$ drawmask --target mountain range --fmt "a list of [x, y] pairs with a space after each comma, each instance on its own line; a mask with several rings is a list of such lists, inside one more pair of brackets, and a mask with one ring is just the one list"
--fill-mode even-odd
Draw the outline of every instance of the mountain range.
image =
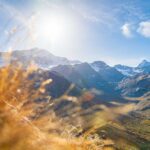
[[5, 64], [6, 63], [12, 63], [17, 61], [22, 63], [22, 65], [27, 66], [31, 63], [33, 62], [40, 68], [45, 69], [49, 69], [54, 66], [56, 66], [62, 64], [66, 65], [80, 63], [79, 61], [73, 61], [66, 59], [68, 58], [56, 56], [51, 53], [48, 51], [43, 49], [33, 48], [34, 49], [26, 50], [17, 50], [10, 52], [12, 53], [4, 52], [0, 52], [0, 58], [1, 66]]
[[141, 74], [144, 73], [150, 73], [150, 62], [146, 60], [144, 60], [136, 67], [131, 67], [123, 65], [121, 65], [119, 64], [114, 66], [115, 68], [123, 74], [127, 76], [134, 76], [141, 73]]
[[[7, 59], [7, 63], [19, 62], [25, 67], [26, 67], [33, 62], [41, 69], [50, 72], [54, 72], [61, 76], [71, 84], [72, 83], [76, 85], [78, 89], [84, 90], [88, 90], [95, 89], [99, 91], [99, 93], [103, 94], [112, 95], [118, 95], [136, 97], [143, 96], [148, 92], [150, 83], [150, 75], [149, 77], [150, 69], [150, 62], [146, 60], [144, 60], [136, 67], [132, 67], [121, 65], [110, 66], [105, 63], [106, 62], [100, 61], [95, 61], [91, 63], [78, 61], [70, 60], [64, 57], [55, 56], [48, 51], [42, 49], [34, 48], [30, 50], [20, 50], [12, 51], [12, 53], [11, 54], [7, 52], [0, 52], [0, 58], [1, 66], [4, 66]], [[9, 60], [8, 58], [6, 59], [9, 55]]]

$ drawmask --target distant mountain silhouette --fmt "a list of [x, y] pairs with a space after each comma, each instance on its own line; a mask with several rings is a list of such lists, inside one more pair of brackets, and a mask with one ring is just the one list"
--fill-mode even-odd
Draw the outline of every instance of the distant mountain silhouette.
[[92, 63], [83, 63], [79, 61], [73, 61], [68, 59], [64, 57], [59, 57], [52, 54], [49, 51], [41, 49], [36, 48], [29, 50], [20, 50], [12, 51], [12, 53], [4, 52], [0, 52], [0, 66], [4, 66], [9, 63], [19, 62], [25, 67], [29, 66], [33, 62], [39, 69], [43, 70], [43, 77], [46, 71], [50, 73], [55, 72], [56, 80], [55, 82], [60, 81], [62, 85], [62, 83], [66, 83], [64, 87], [60, 86], [63, 89], [59, 89], [56, 84], [54, 89], [58, 92], [53, 92], [55, 98], [63, 91], [71, 84], [75, 84], [78, 90], [90, 90], [94, 89], [98, 90], [102, 94], [109, 95], [109, 97], [114, 97], [120, 93], [125, 96], [141, 96], [145, 94], [149, 90], [149, 87], [150, 61], [144, 60], [136, 67], [132, 67], [121, 65], [117, 65], [113, 67], [109, 66], [105, 62], [101, 61], [95, 61]]

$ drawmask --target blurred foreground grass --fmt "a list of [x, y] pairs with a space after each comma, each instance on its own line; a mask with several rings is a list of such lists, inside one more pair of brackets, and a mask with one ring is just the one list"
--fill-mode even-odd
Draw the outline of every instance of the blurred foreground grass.
[[[127, 131], [125, 126], [121, 124], [117, 118], [128, 113], [134, 108], [134, 104], [115, 105], [115, 107], [109, 108], [102, 104], [91, 106], [90, 109], [82, 109], [80, 101], [82, 101], [82, 98], [86, 98], [87, 93], [79, 98], [74, 98], [67, 95], [63, 95], [59, 98], [51, 101], [51, 97], [47, 93], [45, 89], [46, 85], [51, 84], [52, 80], [51, 78], [41, 82], [37, 89], [35, 85], [37, 79], [30, 78], [33, 72], [37, 71], [37, 69], [34, 65], [29, 67], [26, 69], [22, 68], [22, 66], [17, 64], [18, 65], [9, 65], [0, 69], [0, 150], [129, 150], [127, 149], [136, 150], [140, 150], [138, 143], [139, 141], [137, 137], [132, 135]], [[60, 103], [63, 99], [68, 99], [69, 103], [71, 101], [77, 105], [67, 105], [59, 110], [57, 115], [54, 110], [54, 106]], [[47, 99], [49, 101], [38, 103], [34, 101], [39, 98], [44, 100]], [[60, 115], [64, 113], [68, 115], [65, 119]], [[134, 128], [136, 128], [134, 124]]]
[[[61, 121], [60, 119], [56, 117], [52, 109], [51, 114], [40, 117], [36, 119], [30, 119], [36, 116], [36, 109], [40, 104], [33, 103], [33, 99], [40, 97], [43, 98], [48, 95], [42, 94], [44, 90], [44, 86], [50, 83], [51, 80], [45, 81], [41, 84], [39, 88], [35, 90], [33, 87], [34, 81], [28, 78], [30, 74], [35, 68], [29, 68], [25, 71], [19, 66], [15, 67], [11, 65], [0, 69], [0, 150], [96, 150], [101, 149], [101, 145], [102, 145], [101, 141], [97, 138], [88, 138], [88, 136], [82, 136], [78, 137], [74, 136], [73, 132], [80, 129], [75, 128], [71, 131], [72, 126], [66, 122]], [[58, 130], [60, 132], [53, 132]]]

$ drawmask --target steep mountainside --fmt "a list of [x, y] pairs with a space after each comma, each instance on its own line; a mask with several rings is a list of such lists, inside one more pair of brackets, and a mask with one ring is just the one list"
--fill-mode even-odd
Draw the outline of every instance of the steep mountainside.
[[15, 61], [19, 61], [20, 62], [25, 66], [26, 66], [33, 62], [39, 67], [41, 68], [45, 68], [47, 69], [52, 67], [55, 66], [62, 64], [66, 65], [67, 64], [72, 64], [79, 63], [79, 61], [73, 61], [66, 59], [68, 58], [60, 57], [56, 56], [50, 53], [49, 51], [41, 49], [36, 48], [28, 50], [24, 50], [12, 51], [13, 52], [9, 55], [9, 53], [7, 52], [0, 52], [0, 59], [2, 63], [0, 64], [2, 65], [4, 61], [4, 59], [8, 54], [9, 56], [7, 60], [11, 63], [11, 62]]
[[80, 73], [76, 71], [74, 66], [70, 65], [58, 65], [60, 66], [53, 67], [51, 70], [55, 71], [64, 76], [65, 78], [79, 86], [80, 88], [84, 88], [89, 86], [88, 85], [84, 79], [80, 74]]
[[126, 96], [136, 97], [145, 96], [143, 95], [150, 91], [150, 75], [148, 74], [144, 74], [146, 75], [138, 75], [133, 77], [127, 78], [123, 80], [119, 83], [118, 88], [121, 92], [122, 94]]
[[92, 68], [100, 74], [104, 79], [110, 83], [110, 84], [115, 85], [125, 77], [125, 75], [124, 75], [116, 69], [113, 67], [108, 66], [105, 62], [100, 61], [96, 61], [92, 63], [91, 64]]
[[142, 72], [143, 71], [138, 68], [131, 67], [123, 65], [117, 64], [119, 65], [115, 65], [114, 68], [116, 68], [118, 71], [127, 76], [133, 76], [137, 74]]
[[76, 84], [80, 87], [90, 89], [90, 88], [94, 88], [104, 91], [111, 91], [112, 88], [111, 87], [95, 70], [91, 68], [91, 66], [87, 63], [80, 63], [82, 64], [78, 64], [73, 66], [58, 66], [51, 69], [53, 70], [60, 73], [61, 74], [65, 77], [72, 82]]
[[144, 60], [136, 67], [141, 68], [150, 66], [150, 62], [146, 60]]
[[107, 81], [103, 79], [104, 78], [100, 76], [88, 63], [81, 63], [83, 64], [78, 64], [74, 66], [75, 70], [81, 74], [81, 75], [84, 79], [85, 81], [86, 79], [86, 83], [88, 83], [89, 88], [96, 88], [105, 92], [105, 91], [108, 92], [113, 92], [111, 85], [109, 85]]
[[[28, 77], [33, 80], [34, 80], [35, 86], [35, 88], [39, 88], [37, 87], [43, 82], [49, 80], [47, 79], [51, 79], [51, 83], [47, 85], [46, 86], [46, 91], [44, 91], [48, 94], [47, 95], [51, 96], [53, 98], [57, 98], [61, 96], [68, 90], [72, 83], [70, 82], [65, 78], [56, 72], [52, 71], [43, 70], [39, 69], [41, 70], [35, 71]], [[80, 90], [77, 86], [75, 87], [69, 91], [69, 94], [74, 95], [76, 96], [80, 94]]]
[[134, 76], [138, 74], [144, 74], [142, 73], [146, 74], [150, 73], [150, 62], [146, 60], [144, 60], [136, 67], [132, 67], [121, 65], [119, 64], [114, 66], [118, 71], [127, 76]]

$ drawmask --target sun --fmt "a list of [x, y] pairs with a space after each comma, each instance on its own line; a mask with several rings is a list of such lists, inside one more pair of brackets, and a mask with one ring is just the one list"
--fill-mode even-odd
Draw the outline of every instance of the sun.
[[67, 26], [68, 26], [66, 18], [62, 15], [54, 14], [42, 14], [39, 18], [36, 24], [36, 30], [38, 34], [38, 37], [39, 35], [41, 39], [42, 38], [46, 40], [49, 40], [51, 42], [57, 42], [63, 38], [65, 37], [67, 30]]

